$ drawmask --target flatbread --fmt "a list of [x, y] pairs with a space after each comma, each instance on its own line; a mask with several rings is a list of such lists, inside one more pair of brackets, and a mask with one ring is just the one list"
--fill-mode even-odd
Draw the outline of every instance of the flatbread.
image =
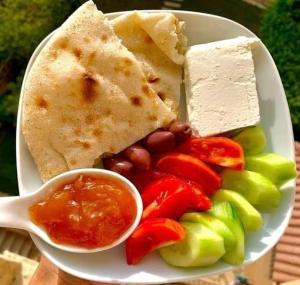
[[118, 37], [122, 38], [122, 43], [134, 54], [141, 64], [147, 80], [151, 86], [158, 94], [161, 98], [174, 112], [178, 113], [180, 97], [180, 86], [182, 82], [182, 65], [184, 61], [184, 54], [186, 47], [186, 39], [183, 33], [184, 27], [184, 22], [178, 20], [173, 14], [164, 12], [157, 13], [131, 12], [113, 19], [111, 22]]
[[142, 138], [157, 128], [165, 126], [176, 117], [161, 100], [154, 90], [150, 87], [140, 66], [134, 55], [123, 46], [106, 17], [98, 10], [92, 1], [88, 1], [75, 11], [51, 38], [36, 59], [29, 73], [25, 83], [23, 102], [23, 116], [22, 129], [25, 140], [36, 164], [43, 180], [45, 181], [58, 174], [73, 168], [92, 167], [96, 159], [105, 152], [117, 153]]

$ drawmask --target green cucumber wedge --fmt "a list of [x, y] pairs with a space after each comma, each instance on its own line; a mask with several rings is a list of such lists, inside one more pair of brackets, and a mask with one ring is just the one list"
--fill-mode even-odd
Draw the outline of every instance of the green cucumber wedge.
[[268, 179], [264, 176], [259, 173], [254, 172], [250, 171], [238, 171], [227, 169], [222, 172], [223, 188], [229, 189], [238, 192], [244, 196], [248, 201], [252, 205], [260, 210], [269, 210], [278, 207], [281, 198], [281, 194], [278, 190], [276, 186]]
[[213, 196], [213, 200], [214, 202], [221, 201], [225, 201], [229, 202], [234, 206], [237, 211], [237, 213], [244, 227], [244, 229], [252, 231], [257, 231], [262, 227], [263, 221], [261, 214], [240, 194], [237, 192], [229, 190], [222, 189], [218, 191], [217, 191], [215, 195]]
[[253, 156], [246, 157], [246, 169], [260, 173], [269, 179], [274, 184], [278, 187], [282, 186], [283, 184], [297, 176], [296, 167], [294, 162], [274, 153], [264, 153]]
[[183, 222], [182, 224], [186, 231], [186, 236], [184, 240], [180, 242], [159, 249], [159, 252], [162, 258], [170, 265], [180, 267], [202, 267], [209, 266], [215, 263], [223, 256], [225, 252], [223, 238], [218, 235], [212, 231], [208, 228], [199, 223], [193, 223]]
[[252, 155], [257, 154], [263, 152], [263, 151], [266, 146], [266, 141], [267, 143], [266, 137], [263, 130], [260, 126], [256, 126], [252, 127], [249, 127], [243, 130], [232, 138], [232, 139], [238, 143], [243, 147], [245, 155]]
[[188, 222], [199, 223], [205, 226], [206, 226], [219, 235], [223, 238], [225, 250], [226, 252], [232, 250], [235, 246], [236, 242], [236, 238], [233, 233], [228, 227], [227, 225], [220, 220], [211, 215], [207, 213], [194, 212], [192, 213], [187, 213], [182, 216], [180, 220], [184, 222]]
[[226, 262], [231, 264], [236, 265], [242, 264], [244, 260], [245, 250], [245, 236], [243, 227], [241, 222], [234, 207], [228, 202], [220, 202], [212, 204], [214, 205], [209, 212], [211, 214], [225, 223], [230, 229], [234, 234], [237, 240], [235, 246], [231, 251], [227, 251], [223, 256], [222, 259]]

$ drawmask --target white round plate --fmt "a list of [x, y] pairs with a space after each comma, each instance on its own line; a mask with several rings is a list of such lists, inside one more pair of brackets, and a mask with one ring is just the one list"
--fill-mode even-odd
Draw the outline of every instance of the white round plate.
[[[162, 259], [155, 253], [148, 256], [139, 264], [135, 266], [127, 266], [122, 245], [109, 251], [89, 254], [75, 254], [64, 252], [50, 246], [35, 236], [31, 236], [35, 243], [43, 254], [61, 269], [73, 275], [89, 280], [116, 283], [159, 283], [176, 282], [184, 280], [200, 278], [205, 276], [218, 274], [234, 268], [230, 265], [220, 261], [216, 265], [206, 268], [182, 269], [171, 267], [164, 263]], [[282, 84], [276, 67], [269, 53], [262, 43], [254, 50], [254, 60], [262, 122], [268, 141], [268, 150], [278, 153], [290, 159], [294, 159], [294, 143], [289, 111]], [[292, 208], [294, 197], [294, 181], [282, 188], [282, 200], [279, 207], [269, 214], [264, 214], [264, 228], [257, 233], [246, 233], [246, 253], [245, 264], [255, 261], [273, 247], [283, 233], [288, 223]], [[186, 22], [186, 33], [189, 45], [203, 43], [237, 37], [242, 35], [247, 36], [256, 36], [251, 32], [239, 24], [225, 18], [207, 14], [182, 11], [170, 11]], [[24, 141], [21, 131], [23, 90], [22, 88], [19, 107], [17, 127], [17, 157], [18, 179], [20, 195], [24, 195], [33, 191], [40, 187], [42, 183], [35, 165]], [[50, 34], [40, 44], [32, 56], [27, 68], [24, 81], [36, 57], [50, 37]], [[106, 14], [111, 19], [125, 12]]]

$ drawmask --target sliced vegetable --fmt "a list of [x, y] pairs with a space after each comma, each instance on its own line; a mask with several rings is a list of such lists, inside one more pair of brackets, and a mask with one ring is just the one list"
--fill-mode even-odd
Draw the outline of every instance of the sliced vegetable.
[[209, 266], [215, 263], [223, 256], [225, 252], [223, 238], [203, 225], [198, 223], [193, 223], [183, 222], [182, 224], [184, 227], [186, 232], [186, 236], [183, 240], [178, 243], [165, 247], [159, 249], [159, 252], [162, 257], [168, 264], [179, 267], [188, 267], [205, 266]]
[[222, 172], [223, 182], [223, 186], [224, 188], [236, 191], [243, 195], [252, 205], [262, 210], [268, 210], [278, 206], [280, 201], [281, 195], [274, 184], [268, 179], [262, 175], [258, 173], [250, 171], [243, 171], [243, 172], [226, 169]]
[[191, 202], [190, 209], [200, 211], [205, 211], [211, 208], [211, 201], [204, 192], [205, 191], [202, 191], [200, 186], [196, 183], [191, 181], [188, 181], [189, 186], [190, 186], [193, 193], [193, 197]]
[[184, 239], [185, 235], [185, 231], [183, 227], [177, 222], [170, 219], [159, 218], [157, 219], [150, 219], [140, 224], [130, 237], [126, 240], [126, 252], [127, 262], [129, 265], [133, 265], [139, 263], [146, 255], [159, 248], [163, 246], [169, 245], [175, 243]]
[[253, 156], [246, 157], [246, 169], [260, 173], [269, 179], [273, 183], [278, 187], [282, 186], [286, 182], [296, 177], [297, 175], [296, 167], [294, 162], [274, 153], [264, 153]]
[[250, 127], [246, 128], [239, 133], [235, 136], [232, 139], [241, 145], [243, 148], [246, 156], [251, 155], [257, 154], [262, 152], [266, 146], [267, 141], [263, 129], [259, 126], [253, 126], [255, 127]]
[[244, 166], [244, 156], [242, 147], [234, 141], [226, 137], [217, 137], [203, 138], [195, 137], [191, 138], [185, 142], [179, 147], [178, 151], [192, 155], [203, 161], [218, 165], [220, 166], [233, 168], [239, 170], [243, 170]]
[[142, 217], [143, 220], [151, 218], [159, 218], [157, 217], [166, 218], [172, 218], [176, 220], [182, 216], [190, 207], [193, 196], [193, 194], [189, 186], [185, 184], [180, 185], [176, 190], [168, 193], [168, 191], [162, 193], [150, 204], [144, 209]]
[[246, 230], [257, 231], [262, 227], [263, 221], [261, 214], [240, 194], [234, 191], [227, 190], [221, 189], [214, 195], [213, 200], [214, 202], [219, 201], [225, 201], [229, 202], [234, 206], [243, 225]]
[[231, 251], [227, 251], [222, 258], [225, 262], [235, 265], [238, 265], [242, 263], [244, 259], [245, 251], [244, 238], [245, 240], [243, 227], [241, 222], [234, 207], [230, 203], [226, 202], [221, 202], [217, 203], [214, 203], [212, 209], [208, 212], [225, 223], [230, 229], [236, 237], [236, 242], [235, 246]]
[[175, 175], [182, 178], [193, 181], [199, 184], [200, 187], [205, 194], [210, 195], [214, 193], [220, 188], [221, 184], [221, 178], [211, 169], [204, 163], [198, 159], [192, 156], [184, 154], [176, 153], [172, 153], [162, 156], [158, 161], [156, 165], [156, 169], [160, 171]]
[[153, 182], [166, 176], [168, 176], [168, 174], [162, 173], [158, 171], [152, 170], [144, 170], [136, 168], [134, 168], [131, 172], [128, 178], [137, 188], [140, 192], [143, 192], [146, 186], [152, 182]]
[[183, 215], [180, 219], [180, 221], [187, 222], [199, 223], [209, 228], [213, 231], [219, 235], [224, 239], [224, 243], [225, 251], [227, 252], [231, 250], [235, 247], [236, 242], [236, 238], [233, 233], [225, 223], [208, 213], [202, 213], [196, 212], [198, 213], [192, 212], [194, 213], [187, 213]]
[[203, 211], [207, 210], [211, 207], [211, 203], [210, 199], [206, 196], [197, 184], [192, 182], [188, 182], [175, 176], [171, 175], [167, 175], [163, 177], [152, 182], [147, 185], [142, 193], [142, 198], [144, 207], [146, 207], [150, 204], [156, 199], [160, 196], [166, 197], [177, 190], [184, 185], [187, 187], [189, 187], [192, 194], [190, 198], [190, 202], [189, 209], [195, 209], [193, 210]]
[[144, 207], [146, 207], [161, 195], [166, 196], [171, 193], [175, 191], [179, 188], [184, 184], [186, 184], [183, 180], [172, 175], [167, 175], [153, 182], [148, 184], [145, 188], [141, 196], [142, 196], [143, 203]]

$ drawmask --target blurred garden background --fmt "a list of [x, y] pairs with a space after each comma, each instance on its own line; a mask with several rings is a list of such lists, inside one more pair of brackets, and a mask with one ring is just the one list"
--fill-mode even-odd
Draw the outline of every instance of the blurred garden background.
[[[0, 192], [5, 192], [12, 195], [18, 194], [15, 156], [15, 131], [17, 110], [20, 90], [25, 67], [34, 49], [45, 36], [57, 27], [79, 6], [86, 1], [80, 0], [0, 0]], [[108, 12], [137, 9], [176, 9], [196, 11], [220, 15], [234, 20], [246, 26], [260, 37], [269, 49], [276, 63], [282, 78], [290, 108], [296, 140], [300, 138], [300, 0], [171, 0], [167, 1], [155, 0], [125, 0], [121, 1], [105, 0], [96, 0], [97, 7], [104, 12]]]

